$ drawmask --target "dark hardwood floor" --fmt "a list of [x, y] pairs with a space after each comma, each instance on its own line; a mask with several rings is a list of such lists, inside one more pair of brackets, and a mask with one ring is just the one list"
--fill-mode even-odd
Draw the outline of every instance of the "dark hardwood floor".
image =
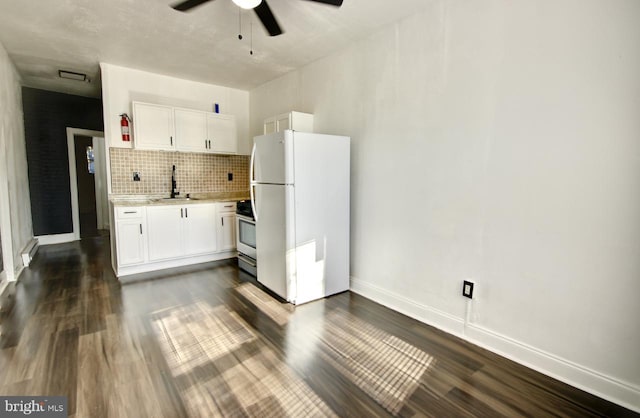
[[98, 237], [75, 243], [41, 247], [33, 262], [13, 288], [10, 303], [3, 304], [0, 350], [0, 395], [67, 395], [71, 417], [119, 417], [312, 416], [371, 417], [375, 416], [434, 417], [560, 416], [569, 417], [608, 416], [612, 417], [639, 416], [633, 412], [552, 379], [348, 292], [294, 308], [269, 296], [251, 277], [238, 270], [233, 260], [139, 276], [122, 284], [115, 278], [109, 264], [108, 237]]

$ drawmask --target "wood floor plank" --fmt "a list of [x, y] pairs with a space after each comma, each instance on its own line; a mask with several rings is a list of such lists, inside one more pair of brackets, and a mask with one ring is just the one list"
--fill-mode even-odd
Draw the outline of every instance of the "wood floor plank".
[[68, 401], [68, 411], [71, 415], [75, 413], [77, 389], [78, 348], [79, 338], [79, 332], [77, 328], [73, 328], [60, 331], [52, 335], [51, 345], [47, 354], [46, 364], [47, 368], [44, 374], [40, 393], [45, 396], [66, 396]]
[[66, 244], [43, 246], [15, 288], [14, 302], [1, 314], [0, 361], [0, 395], [67, 395], [71, 417], [166, 417], [263, 416], [420, 417], [579, 416], [636, 417], [640, 415], [548, 377], [349, 292], [300, 306], [284, 305], [252, 278], [239, 270], [231, 260], [144, 274], [119, 282], [111, 272], [108, 236]]
[[79, 339], [78, 356], [79, 360], [78, 371], [78, 389], [77, 398], [76, 415], [80, 417], [108, 417], [110, 413], [110, 401], [114, 396], [116, 379], [113, 375], [105, 356], [103, 348], [103, 332], [96, 332], [96, 333], [81, 335]]

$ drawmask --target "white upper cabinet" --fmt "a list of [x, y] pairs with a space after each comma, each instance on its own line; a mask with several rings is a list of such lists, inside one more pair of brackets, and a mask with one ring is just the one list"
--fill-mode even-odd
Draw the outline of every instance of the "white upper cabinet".
[[133, 111], [134, 121], [133, 125], [134, 133], [134, 147], [138, 149], [171, 150], [175, 150], [174, 131], [174, 112], [172, 107], [137, 102], [133, 102]]
[[235, 117], [231, 115], [226, 115], [188, 109], [176, 108], [166, 106], [135, 102], [133, 104], [134, 147], [138, 149], [169, 150], [175, 150], [189, 152], [237, 154], [237, 131]]
[[209, 149], [208, 144], [206, 118], [207, 120], [206, 112], [182, 109], [174, 109], [175, 127], [175, 135], [177, 143], [177, 148], [180, 151], [195, 152], [208, 152]]
[[264, 124], [263, 133], [266, 134], [283, 131], [289, 129], [301, 132], [313, 132], [313, 115], [306, 113], [292, 111], [290, 112], [271, 117], [264, 120]]
[[235, 119], [232, 115], [224, 115], [213, 113], [208, 113], [206, 118], [207, 132], [210, 148], [210, 152], [233, 154], [237, 153], [237, 133]]

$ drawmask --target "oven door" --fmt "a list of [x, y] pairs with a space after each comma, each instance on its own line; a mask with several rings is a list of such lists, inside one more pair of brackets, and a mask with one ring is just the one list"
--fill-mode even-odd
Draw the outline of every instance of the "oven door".
[[240, 253], [250, 257], [255, 260], [257, 255], [256, 252], [256, 232], [255, 221], [251, 218], [240, 215], [237, 215], [237, 251]]

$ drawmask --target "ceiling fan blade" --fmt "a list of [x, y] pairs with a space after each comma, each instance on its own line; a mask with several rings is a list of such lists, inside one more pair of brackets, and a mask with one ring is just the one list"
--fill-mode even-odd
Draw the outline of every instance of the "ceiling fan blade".
[[176, 10], [184, 12], [196, 7], [211, 0], [186, 0], [179, 3], [172, 5], [171, 7]]
[[310, 1], [319, 2], [317, 3], [322, 3], [339, 7], [342, 5], [343, 1], [344, 0], [308, 0]]
[[262, 0], [260, 4], [253, 9], [262, 23], [265, 28], [268, 32], [270, 36], [277, 36], [283, 33], [283, 32], [278, 23], [270, 8], [267, 3], [266, 0]]

